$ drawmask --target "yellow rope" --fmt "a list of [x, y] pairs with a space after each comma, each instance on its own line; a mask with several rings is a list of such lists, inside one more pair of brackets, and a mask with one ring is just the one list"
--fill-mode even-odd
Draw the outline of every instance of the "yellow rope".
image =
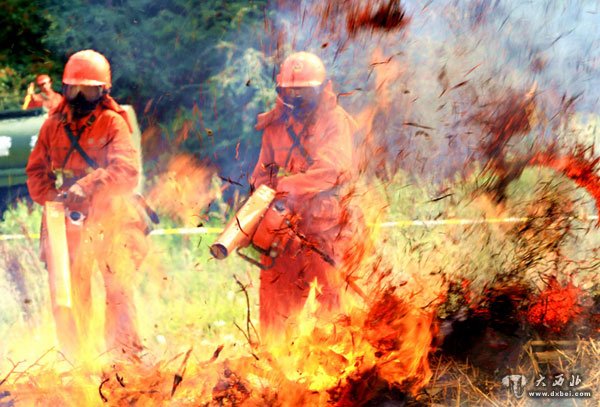
[[[505, 218], [469, 219], [456, 218], [433, 220], [402, 220], [386, 222], [375, 224], [370, 224], [368, 226], [386, 228], [403, 227], [422, 226], [426, 227], [431, 226], [456, 225], [488, 224], [509, 223], [522, 223], [532, 219], [525, 217], [509, 217]], [[222, 232], [224, 228], [214, 227], [197, 227], [195, 228], [176, 228], [158, 229], [151, 231], [150, 235], [154, 236], [177, 235], [218, 234]], [[28, 238], [33, 239], [39, 239], [39, 232], [26, 235], [22, 234], [12, 234], [0, 235], [0, 241], [15, 240]], [[598, 220], [598, 215], [577, 217], [575, 218], [584, 221], [589, 221]]]

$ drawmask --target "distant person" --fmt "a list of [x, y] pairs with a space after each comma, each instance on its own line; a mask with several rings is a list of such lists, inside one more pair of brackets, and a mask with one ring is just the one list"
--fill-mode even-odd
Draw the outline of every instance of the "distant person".
[[[31, 82], [28, 88], [26, 96], [23, 105], [23, 110], [39, 108], [44, 108], [49, 111], [52, 110], [58, 106], [62, 100], [62, 94], [55, 92], [52, 88], [52, 80], [47, 74], [41, 74], [36, 77], [35, 84]], [[37, 90], [40, 93], [36, 93], [36, 88]]]
[[[99, 294], [92, 291], [91, 278], [95, 263], [102, 274], [106, 293], [105, 340], [109, 349], [120, 355], [134, 357], [142, 348], [136, 324], [136, 311], [133, 294], [133, 276], [147, 253], [144, 219], [133, 201], [134, 190], [139, 181], [141, 167], [136, 149], [132, 142], [132, 129], [125, 111], [109, 94], [111, 86], [111, 71], [109, 63], [103, 55], [93, 50], [84, 50], [73, 54], [68, 60], [63, 72], [64, 99], [43, 124], [26, 168], [28, 188], [32, 199], [43, 206], [47, 201], [63, 201], [67, 211], [86, 215], [82, 222], [71, 222], [72, 217], [66, 216], [67, 242], [69, 251], [73, 322], [65, 316], [57, 304], [53, 270], [49, 267], [51, 299], [61, 347], [72, 355], [81, 356], [89, 344], [86, 340], [98, 334], [90, 331], [92, 297]], [[42, 259], [47, 261], [50, 250], [47, 232], [43, 226], [41, 234]]]

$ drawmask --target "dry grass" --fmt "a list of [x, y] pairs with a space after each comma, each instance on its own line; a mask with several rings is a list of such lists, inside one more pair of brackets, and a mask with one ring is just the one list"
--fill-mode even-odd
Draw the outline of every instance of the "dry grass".
[[546, 378], [548, 392], [552, 390], [549, 381], [553, 374], [564, 373], [567, 382], [571, 374], [579, 374], [582, 379], [579, 389], [592, 391], [592, 398], [550, 399], [533, 399], [527, 396], [517, 399], [510, 390], [502, 385], [502, 377], [510, 372], [489, 372], [475, 367], [467, 362], [461, 362], [437, 355], [432, 358], [434, 373], [432, 380], [416, 399], [426, 405], [455, 406], [498, 406], [517, 407], [547, 405], [597, 406], [600, 393], [600, 342], [596, 339], [581, 339], [573, 342], [577, 347], [570, 352], [558, 350], [560, 356], [550, 363], [541, 365], [529, 348], [529, 344], [523, 348], [521, 361], [509, 374], [523, 374], [527, 379], [526, 390], [546, 390], [534, 387], [534, 382], [542, 373]]
[[[121, 365], [119, 369], [93, 369], [71, 364], [53, 348], [52, 334], [45, 274], [37, 258], [36, 240], [0, 244], [0, 269], [7, 272], [0, 277], [1, 290], [8, 294], [1, 297], [0, 332], [5, 333], [0, 366], [0, 391], [9, 390], [12, 397], [31, 397], [66, 404], [70, 400], [86, 400], [87, 405], [103, 405], [98, 388], [105, 378], [105, 395], [120, 394], [127, 400], [144, 398], [160, 405], [199, 405], [189, 389], [194, 387], [203, 400], [212, 400], [213, 386], [224, 381], [225, 359], [235, 366], [252, 363], [253, 358], [243, 335], [234, 325], [245, 320], [246, 303], [232, 274], [236, 274], [249, 289], [252, 317], [257, 317], [257, 271], [237, 259], [217, 264], [205, 256], [209, 239], [163, 237], [157, 240], [152, 264], [138, 277], [138, 303], [144, 317], [143, 330], [147, 351], [142, 364]], [[526, 213], [535, 218], [525, 231], [516, 226], [490, 225], [441, 228], [401, 228], [378, 231], [379, 252], [384, 257], [380, 266], [392, 270], [390, 281], [413, 293], [415, 304], [428, 305], [435, 294], [447, 289], [450, 281], [470, 280], [471, 300], [477, 302], [494, 281], [509, 275], [527, 284], [533, 294], [544, 288], [543, 281], [549, 275], [556, 275], [564, 281], [571, 277], [590, 297], [597, 288], [597, 251], [599, 235], [594, 228], [580, 228], [581, 222], [572, 219], [565, 223], [544, 221], [553, 205], [538, 205], [551, 196], [568, 197], [571, 191], [556, 183], [533, 189], [525, 181], [523, 186], [512, 186], [512, 199], [498, 216]], [[517, 399], [500, 382], [506, 374], [524, 374], [530, 384], [538, 372], [546, 368], [528, 345], [528, 340], [540, 340], [534, 329], [528, 329], [513, 347], [514, 363], [486, 364], [486, 353], [510, 353], [491, 349], [486, 337], [466, 360], [437, 351], [430, 356], [433, 377], [430, 382], [410, 403], [425, 405], [480, 406], [521, 406], [551, 404], [548, 400]], [[390, 219], [404, 219], [445, 217], [480, 218], [496, 210], [473, 200], [470, 194], [474, 188], [464, 187], [447, 200], [433, 202], [429, 191], [395, 180], [403, 188], [386, 187]], [[592, 336], [576, 337], [576, 331], [559, 339], [575, 341], [575, 348], [556, 350], [558, 359], [551, 363], [555, 372], [581, 373], [583, 387], [591, 389], [594, 395], [600, 394], [600, 342]], [[278, 405], [271, 389], [261, 377], [268, 368], [265, 363], [240, 380], [265, 404]], [[184, 380], [174, 399], [170, 398], [174, 378], [181, 368], [182, 355], [193, 346]], [[442, 318], [451, 319], [467, 309], [463, 298], [449, 296]], [[553, 400], [554, 405], [597, 405], [596, 398]], [[219, 345], [226, 345], [217, 361], [208, 363]], [[292, 388], [302, 387], [298, 382], [277, 383]], [[128, 387], [122, 388], [116, 374], [127, 379]], [[568, 235], [561, 234], [561, 227], [574, 226]], [[27, 308], [33, 319], [28, 322]], [[524, 174], [537, 181], [536, 175]], [[245, 387], [236, 382], [240, 392]], [[325, 394], [319, 402], [327, 403]]]

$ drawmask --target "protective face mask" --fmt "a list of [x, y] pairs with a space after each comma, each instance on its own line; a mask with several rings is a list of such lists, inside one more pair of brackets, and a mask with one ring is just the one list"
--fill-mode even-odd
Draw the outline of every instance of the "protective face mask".
[[320, 98], [320, 89], [312, 89], [312, 92], [302, 95], [297, 94], [293, 96], [286, 94], [282, 91], [280, 91], [280, 96], [284, 103], [285, 110], [288, 115], [293, 117], [297, 120], [302, 120], [307, 118], [318, 106]]
[[75, 118], [80, 118], [85, 116], [91, 113], [96, 107], [102, 98], [101, 97], [93, 101], [88, 101], [82, 93], [80, 93], [73, 99], [67, 101], [69, 105]]
[[295, 96], [285, 103], [290, 106], [289, 113], [296, 119], [301, 120], [306, 118], [317, 108], [318, 102], [316, 98], [305, 98], [301, 96]]

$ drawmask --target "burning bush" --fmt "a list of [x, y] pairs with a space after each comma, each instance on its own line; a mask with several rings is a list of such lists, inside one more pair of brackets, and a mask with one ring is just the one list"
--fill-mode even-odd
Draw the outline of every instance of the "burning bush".
[[547, 330], [552, 333], [556, 334], [567, 331], [581, 314], [583, 310], [580, 304], [585, 294], [582, 290], [571, 283], [563, 286], [558, 282], [556, 278], [551, 278], [546, 287], [539, 295], [534, 298], [528, 311], [527, 318], [531, 324], [543, 330]]

